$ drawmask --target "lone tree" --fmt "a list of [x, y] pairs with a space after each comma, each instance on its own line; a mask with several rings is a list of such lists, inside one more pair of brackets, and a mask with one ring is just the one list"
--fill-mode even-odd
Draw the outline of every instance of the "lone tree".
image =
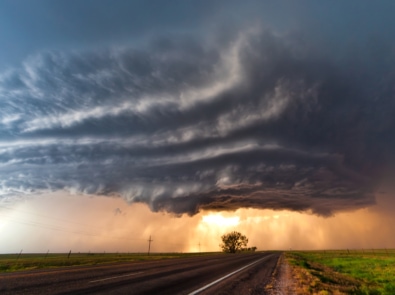
[[222, 235], [221, 238], [223, 243], [220, 246], [223, 252], [228, 253], [235, 253], [242, 250], [243, 248], [247, 246], [248, 240], [246, 236], [241, 234], [240, 232], [234, 231], [227, 234]]

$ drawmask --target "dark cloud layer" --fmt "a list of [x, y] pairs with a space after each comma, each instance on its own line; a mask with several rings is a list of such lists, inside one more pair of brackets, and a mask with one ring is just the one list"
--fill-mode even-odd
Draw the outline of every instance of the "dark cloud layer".
[[253, 27], [207, 41], [184, 37], [160, 38], [145, 48], [126, 47], [82, 52], [49, 52], [31, 57], [21, 67], [0, 74], [0, 188], [3, 201], [25, 194], [62, 190], [79, 193], [121, 196], [128, 201], [147, 203], [152, 210], [194, 214], [201, 209], [232, 210], [243, 207], [282, 209], [309, 211], [326, 216], [338, 211], [357, 209], [374, 203], [374, 195], [383, 181], [391, 177], [394, 165], [395, 143], [395, 99], [395, 57], [394, 44], [380, 40], [368, 47], [331, 55], [320, 51], [320, 47], [298, 34], [279, 34], [257, 27]]

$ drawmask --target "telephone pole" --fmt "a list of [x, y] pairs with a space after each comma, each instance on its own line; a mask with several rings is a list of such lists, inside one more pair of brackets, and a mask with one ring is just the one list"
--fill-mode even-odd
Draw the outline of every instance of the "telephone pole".
[[150, 252], [150, 246], [151, 242], [153, 242], [152, 238], [151, 240], [151, 234], [148, 241], [149, 242], [148, 253], [149, 256]]
[[200, 247], [200, 240], [198, 246], [199, 244], [199, 254], [201, 252]]

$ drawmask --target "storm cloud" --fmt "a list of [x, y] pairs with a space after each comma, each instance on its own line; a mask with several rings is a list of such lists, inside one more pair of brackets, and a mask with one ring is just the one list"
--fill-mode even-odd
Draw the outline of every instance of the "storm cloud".
[[66, 51], [50, 51], [31, 56], [20, 66], [0, 73], [0, 194], [4, 202], [16, 197], [50, 191], [64, 190], [78, 194], [119, 196], [130, 202], [146, 203], [154, 211], [195, 214], [201, 210], [235, 210], [242, 207], [310, 211], [316, 214], [328, 216], [336, 212], [366, 207], [375, 203], [374, 195], [393, 175], [395, 148], [395, 99], [395, 44], [372, 39], [364, 49], [357, 47], [329, 54], [306, 36], [291, 33], [281, 34], [259, 25], [214, 35], [207, 39], [182, 35], [158, 37], [142, 46], [126, 46], [92, 50]]

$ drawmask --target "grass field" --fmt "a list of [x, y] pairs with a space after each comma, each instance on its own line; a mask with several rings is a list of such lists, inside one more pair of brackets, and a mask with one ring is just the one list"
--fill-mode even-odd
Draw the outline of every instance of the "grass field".
[[301, 294], [372, 294], [395, 295], [395, 250], [384, 250], [359, 250], [323, 251], [310, 251], [290, 252], [286, 253], [286, 257], [292, 266], [294, 274], [299, 282], [299, 287]]
[[10, 272], [35, 269], [52, 268], [59, 267], [83, 265], [93, 265], [105, 263], [141, 261], [148, 260], [167, 259], [183, 257], [189, 257], [202, 255], [219, 254], [215, 252], [210, 252], [206, 253], [152, 253], [148, 256], [147, 253], [77, 253], [73, 253], [68, 257], [69, 253], [47, 254], [0, 254], [0, 272]]

